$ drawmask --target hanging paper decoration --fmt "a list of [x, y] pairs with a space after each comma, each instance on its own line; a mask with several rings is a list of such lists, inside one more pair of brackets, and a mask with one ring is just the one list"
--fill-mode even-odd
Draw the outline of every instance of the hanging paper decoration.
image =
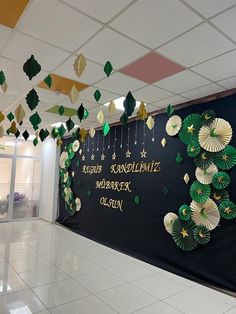
[[169, 192], [168, 188], [166, 187], [168, 186], [164, 186], [162, 191], [165, 197], [167, 197]]
[[17, 120], [18, 124], [21, 124], [22, 123], [25, 116], [25, 111], [22, 106], [21, 104], [16, 108], [15, 112], [16, 122]]
[[15, 134], [16, 134], [17, 130], [18, 130], [16, 126], [16, 122], [14, 120], [11, 124], [10, 128], [9, 129], [10, 133]]
[[33, 55], [31, 55], [31, 57], [27, 60], [23, 66], [23, 70], [27, 76], [28, 76], [30, 80], [35, 76], [41, 71], [41, 67], [40, 65], [35, 59]]
[[207, 168], [208, 167], [214, 162], [215, 156], [211, 153], [203, 151], [201, 151], [194, 160], [195, 163], [197, 167], [203, 168]]
[[161, 144], [164, 148], [166, 146], [167, 142], [165, 138], [164, 138], [161, 140]]
[[34, 114], [30, 116], [29, 120], [31, 123], [35, 131], [36, 130], [37, 130], [40, 123], [41, 123], [41, 119], [38, 113], [37, 112], [35, 113]]
[[113, 100], [111, 101], [110, 102], [108, 108], [108, 110], [110, 114], [111, 115], [115, 113], [116, 111], [116, 106]]
[[215, 174], [214, 174], [212, 178], [212, 185], [217, 189], [224, 189], [229, 186], [231, 179], [230, 181], [230, 176], [225, 172], [219, 172]]
[[64, 108], [65, 107], [61, 105], [58, 109], [59, 116], [60, 114], [62, 116], [63, 115], [65, 110]]
[[51, 88], [52, 82], [52, 78], [50, 74], [44, 79], [44, 83], [50, 88]]
[[218, 170], [214, 163], [209, 166], [209, 167], [204, 169], [197, 167], [195, 173], [196, 178], [200, 183], [205, 184], [211, 184], [212, 182], [213, 175], [218, 172]]
[[38, 144], [38, 140], [36, 136], [33, 141], [33, 145], [36, 147]]
[[87, 64], [86, 61], [86, 60], [85, 56], [81, 53], [75, 60], [74, 65], [74, 69], [77, 76], [80, 77], [85, 69]]
[[108, 77], [109, 77], [113, 69], [112, 65], [110, 61], [107, 61], [104, 67], [104, 71], [107, 76]]
[[3, 85], [6, 81], [5, 75], [3, 71], [0, 71], [0, 85]]
[[59, 133], [57, 128], [55, 127], [54, 127], [51, 132], [51, 135], [54, 139], [58, 137]]
[[83, 119], [87, 119], [89, 115], [89, 113], [87, 109], [85, 108], [84, 107], [84, 112]]
[[85, 129], [83, 127], [82, 129], [81, 127], [80, 131], [79, 135], [80, 133], [80, 138], [82, 142], [84, 142], [87, 135], [87, 133]]
[[20, 133], [18, 129], [17, 130], [15, 134], [14, 134], [17, 139], [20, 135]]
[[198, 203], [202, 203], [206, 201], [210, 196], [211, 190], [210, 185], [203, 184], [197, 181], [194, 181], [191, 186], [190, 189], [190, 195], [192, 199]]
[[140, 197], [139, 196], [135, 196], [134, 199], [135, 204], [138, 205], [139, 205], [140, 201]]
[[78, 151], [80, 146], [80, 142], [77, 140], [75, 140], [72, 145], [72, 148], [73, 152], [77, 152]]
[[129, 91], [125, 99], [124, 100], [123, 104], [125, 111], [128, 116], [131, 116], [134, 110], [136, 105], [136, 101], [131, 92]]
[[194, 140], [190, 142], [187, 147], [187, 153], [189, 157], [195, 157], [200, 153], [201, 149], [199, 144], [197, 140]]
[[203, 112], [201, 116], [202, 116], [202, 125], [208, 125], [212, 123], [216, 116], [216, 114], [214, 110], [207, 110]]
[[204, 226], [197, 226], [194, 230], [194, 237], [197, 242], [202, 245], [203, 245], [207, 244], [210, 240], [210, 231]]
[[104, 120], [104, 115], [102, 111], [100, 110], [98, 114], [97, 115], [97, 119], [98, 123], [103, 124]]
[[12, 112], [10, 112], [7, 116], [8, 120], [11, 122], [14, 118], [14, 116]]
[[77, 112], [78, 120], [79, 118], [80, 122], [84, 119], [84, 115], [85, 109], [83, 105], [84, 104], [81, 104], [78, 109]]
[[209, 126], [204, 126], [200, 129], [198, 138], [201, 147], [210, 152], [218, 152], [225, 148], [229, 143], [232, 137], [232, 129], [229, 123], [225, 120], [220, 118], [216, 118]]
[[172, 212], [170, 212], [166, 214], [164, 218], [164, 226], [167, 232], [171, 234], [172, 234], [173, 224], [178, 218], [178, 216], [174, 213]]
[[77, 212], [80, 211], [81, 207], [81, 202], [80, 198], [76, 198], [75, 201], [76, 206], [76, 210]]
[[27, 130], [25, 130], [22, 134], [22, 135], [25, 140], [25, 141], [29, 138], [29, 134]]
[[45, 139], [46, 139], [48, 135], [49, 135], [47, 130], [41, 129], [39, 132], [39, 137], [42, 143]]
[[66, 131], [66, 127], [65, 129], [63, 122], [60, 126], [60, 127], [57, 128], [58, 132], [58, 135], [61, 137], [63, 137]]
[[109, 133], [110, 129], [110, 127], [108, 123], [106, 121], [103, 125], [102, 131], [104, 136], [105, 136]]
[[145, 120], [146, 119], [148, 115], [147, 114], [146, 107], [143, 101], [142, 101], [139, 106], [139, 108], [137, 112], [137, 118], [141, 120]]
[[71, 118], [70, 118], [66, 121], [66, 126], [69, 133], [72, 129], [73, 129], [75, 125]]
[[166, 110], [166, 112], [169, 117], [173, 114], [174, 110], [174, 108], [169, 104]]
[[190, 205], [192, 213], [191, 216], [192, 219], [197, 226], [205, 226], [208, 230], [212, 230], [218, 226], [220, 219], [220, 214], [218, 208], [216, 204], [213, 200], [208, 198], [205, 203], [199, 204], [198, 202], [192, 201]]
[[173, 224], [172, 233], [173, 239], [179, 248], [180, 247], [182, 250], [187, 251], [191, 251], [197, 247], [199, 243], [195, 240], [194, 235], [194, 230], [195, 226], [193, 222], [191, 220], [187, 221], [183, 221], [179, 219], [177, 219]]
[[73, 85], [71, 90], [68, 96], [69, 96], [70, 102], [73, 104], [75, 104], [77, 101], [79, 97], [79, 93], [78, 90], [75, 85]]
[[97, 103], [100, 99], [101, 97], [101, 94], [99, 90], [97, 89], [94, 94], [94, 97]]
[[187, 116], [183, 121], [182, 127], [179, 133], [179, 137], [182, 142], [187, 145], [192, 141], [198, 139], [198, 134], [201, 127], [201, 115], [199, 114], [191, 114]]
[[29, 108], [31, 111], [35, 109], [38, 105], [39, 101], [39, 98], [37, 93], [34, 88], [33, 90], [32, 88], [31, 92], [30, 90], [26, 97], [26, 103], [27, 103]]
[[153, 118], [150, 116], [149, 116], [146, 122], [146, 124], [150, 131], [151, 130], [152, 130], [154, 126], [155, 122]]
[[174, 116], [170, 117], [166, 124], [166, 131], [169, 136], [175, 136], [180, 130], [182, 125], [182, 121], [181, 117], [177, 115], [172, 115]]
[[184, 161], [183, 160], [181, 153], [178, 152], [176, 156], [176, 163], [180, 164]]
[[211, 196], [212, 199], [218, 204], [219, 204], [224, 201], [229, 200], [229, 194], [226, 190], [222, 189], [221, 190], [217, 189], [212, 189]]
[[1, 110], [0, 113], [0, 124], [3, 120], [4, 122], [5, 116]]
[[190, 219], [191, 215], [191, 210], [190, 206], [189, 206], [185, 204], [186, 205], [182, 205], [179, 209], [179, 215], [180, 219], [185, 221], [186, 220]]
[[4, 129], [2, 125], [0, 125], [0, 137], [1, 139], [4, 135]]
[[3, 92], [6, 93], [6, 92], [8, 88], [8, 86], [6, 82], [4, 82], [1, 86]]
[[95, 135], [95, 130], [96, 129], [92, 128], [89, 130], [89, 134], [92, 139]]
[[120, 119], [120, 123], [121, 121], [122, 125], [126, 125], [128, 121], [128, 116], [126, 112], [125, 112], [121, 115]]
[[79, 135], [80, 131], [80, 128], [78, 127], [72, 134], [73, 141], [74, 140], [81, 138], [80, 137], [80, 133]]
[[216, 154], [215, 163], [219, 169], [224, 170], [228, 170], [235, 166], [236, 164], [236, 148], [230, 145], [227, 145], [222, 151]]
[[236, 218], [236, 204], [228, 200], [226, 201], [221, 202], [219, 208], [220, 214], [223, 218], [228, 219], [232, 219]]

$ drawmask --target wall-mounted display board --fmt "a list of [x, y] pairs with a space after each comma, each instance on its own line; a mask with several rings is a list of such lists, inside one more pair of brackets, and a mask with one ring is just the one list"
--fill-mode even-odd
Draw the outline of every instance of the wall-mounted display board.
[[[236, 292], [236, 228], [235, 209], [233, 203], [225, 203], [220, 207], [218, 196], [236, 203], [236, 167], [229, 166], [234, 158], [227, 159], [227, 171], [221, 169], [225, 167], [225, 160], [220, 161], [218, 156], [218, 173], [214, 165], [208, 172], [200, 170], [202, 163], [206, 163], [205, 157], [216, 158], [212, 152], [194, 160], [190, 155], [196, 153], [189, 150], [186, 137], [191, 136], [196, 120], [189, 124], [184, 133], [184, 119], [191, 114], [201, 114], [207, 110], [214, 110], [217, 118], [228, 121], [234, 134], [230, 138], [230, 145], [236, 148], [236, 94], [224, 98], [174, 111], [183, 121], [179, 136], [169, 136], [172, 131], [167, 132], [166, 124], [169, 118], [166, 113], [154, 117], [155, 123], [151, 131], [147, 126], [145, 121], [134, 121], [124, 126], [114, 126], [104, 138], [102, 131], [97, 131], [92, 139], [89, 135], [80, 145], [71, 138], [63, 140], [61, 164], [67, 171], [61, 170], [60, 196], [59, 223], [82, 235], [187, 278]], [[167, 232], [163, 223], [164, 218], [169, 211], [181, 217], [175, 225], [175, 235]], [[211, 198], [219, 209], [219, 216], [212, 220], [206, 202]], [[218, 145], [227, 145], [224, 137], [218, 136], [218, 126], [210, 131], [210, 137], [220, 139]], [[212, 143], [203, 143], [207, 149], [215, 150], [215, 155], [220, 148], [212, 148]], [[220, 191], [219, 187], [226, 185], [228, 196]], [[180, 123], [178, 118], [172, 118], [176, 129]], [[196, 229], [199, 217], [203, 219], [200, 228]], [[227, 148], [227, 155], [234, 155], [232, 150]], [[188, 223], [188, 214], [193, 219]], [[197, 143], [193, 150], [198, 150]], [[214, 209], [213, 217], [218, 210]], [[204, 223], [208, 228], [203, 228]], [[194, 119], [198, 116], [190, 116]], [[199, 203], [203, 204], [198, 208]]]

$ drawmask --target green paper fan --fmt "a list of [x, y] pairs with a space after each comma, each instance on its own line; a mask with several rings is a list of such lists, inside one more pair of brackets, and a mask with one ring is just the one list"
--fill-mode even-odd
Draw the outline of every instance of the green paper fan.
[[223, 218], [228, 219], [232, 219], [236, 218], [236, 204], [231, 201], [227, 200], [227, 201], [222, 202], [219, 207], [220, 214]]
[[190, 206], [189, 206], [185, 204], [186, 205], [182, 205], [179, 209], [179, 215], [181, 220], [185, 221], [190, 219], [191, 215], [191, 210]]
[[229, 186], [231, 179], [230, 181], [230, 176], [225, 172], [219, 172], [215, 174], [214, 175], [212, 178], [212, 185], [217, 189], [224, 189]]
[[227, 190], [220, 189], [222, 190], [216, 189], [212, 189], [211, 194], [211, 198], [218, 204], [224, 201], [230, 200], [229, 199], [229, 194]]
[[196, 241], [200, 244], [204, 245], [207, 244], [210, 240], [210, 231], [204, 226], [197, 226], [194, 230], [194, 237]]
[[198, 180], [194, 181], [190, 188], [190, 195], [192, 199], [198, 203], [202, 203], [204, 202], [210, 197], [211, 191], [210, 185], [205, 184], [201, 184]]
[[232, 168], [236, 165], [236, 148], [230, 145], [227, 145], [224, 150], [216, 154], [215, 163], [218, 168], [222, 170], [228, 170]]
[[182, 127], [179, 133], [179, 137], [182, 142], [187, 145], [192, 141], [195, 140], [197, 140], [198, 136], [198, 133], [201, 127], [201, 115], [197, 114], [191, 114], [187, 116], [183, 121]]
[[202, 125], [208, 125], [213, 122], [213, 121], [216, 117], [216, 114], [214, 110], [207, 110], [203, 112], [201, 116], [202, 118]]
[[194, 157], [195, 157], [200, 153], [201, 149], [199, 144], [197, 140], [194, 140], [190, 142], [187, 147], [187, 152], [188, 156], [193, 158]]
[[194, 230], [195, 226], [193, 222], [191, 220], [187, 221], [183, 221], [179, 219], [178, 219], [174, 221], [173, 226], [172, 233], [173, 239], [178, 247], [183, 250], [186, 251], [191, 251], [197, 247], [199, 243], [195, 240], [194, 235]]
[[194, 161], [196, 166], [200, 168], [207, 168], [214, 162], [215, 158], [215, 154], [208, 152], [202, 150], [195, 158]]

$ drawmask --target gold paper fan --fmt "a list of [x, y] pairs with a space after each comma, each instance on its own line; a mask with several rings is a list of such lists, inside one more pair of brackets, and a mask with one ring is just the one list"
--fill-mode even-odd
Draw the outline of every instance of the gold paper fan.
[[178, 219], [178, 217], [175, 213], [171, 212], [170, 212], [166, 214], [164, 218], [164, 224], [165, 228], [168, 233], [172, 234], [172, 230], [174, 221]]
[[178, 134], [179, 130], [180, 130], [182, 125], [182, 121], [181, 117], [177, 115], [172, 115], [174, 116], [170, 117], [166, 124], [166, 131], [169, 136], [176, 136], [174, 135]]
[[200, 183], [205, 184], [211, 184], [212, 182], [212, 178], [214, 174], [218, 172], [218, 170], [214, 163], [209, 166], [209, 167], [204, 169], [197, 167], [195, 173], [196, 178]]
[[204, 126], [200, 129], [198, 138], [200, 146], [206, 150], [206, 151], [213, 152], [218, 152], [224, 149], [229, 143], [232, 137], [232, 129], [229, 123], [225, 120], [220, 118], [216, 118], [209, 126]]
[[208, 230], [212, 230], [218, 226], [220, 219], [220, 213], [216, 204], [212, 199], [209, 199], [205, 202], [200, 204], [194, 201], [192, 201], [190, 205], [192, 213], [191, 216], [192, 220], [194, 221], [197, 226], [205, 226]]

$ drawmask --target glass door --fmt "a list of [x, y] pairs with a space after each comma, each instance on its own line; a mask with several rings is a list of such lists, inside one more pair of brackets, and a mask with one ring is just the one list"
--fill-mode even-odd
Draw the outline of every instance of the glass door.
[[9, 218], [9, 210], [11, 206], [11, 196], [10, 198], [12, 188], [11, 184], [12, 180], [12, 172], [13, 158], [10, 157], [0, 156], [0, 221], [7, 221]]

